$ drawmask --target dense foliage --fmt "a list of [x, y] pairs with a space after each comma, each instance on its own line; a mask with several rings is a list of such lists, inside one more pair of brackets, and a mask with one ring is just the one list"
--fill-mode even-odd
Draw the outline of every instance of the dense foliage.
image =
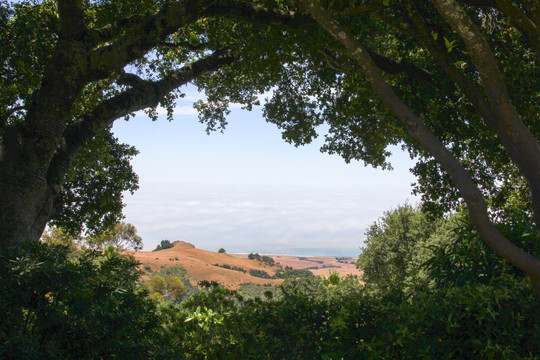
[[0, 261], [0, 357], [6, 359], [83, 359], [116, 358], [145, 359], [151, 357], [153, 338], [159, 330], [159, 319], [156, 314], [156, 306], [148, 297], [146, 292], [139, 290], [136, 282], [139, 277], [135, 261], [109, 248], [103, 253], [90, 250], [75, 252], [65, 245], [46, 245], [33, 242], [20, 248], [14, 253], [1, 253]]
[[[266, 291], [264, 300], [247, 298], [236, 292], [225, 289], [216, 284], [206, 284], [207, 290], [176, 307], [167, 309], [167, 331], [184, 356], [194, 359], [236, 359], [240, 353], [246, 359], [462, 359], [536, 359], [540, 352], [540, 309], [532, 288], [519, 270], [499, 258], [481, 240], [464, 215], [457, 214], [446, 220], [433, 221], [413, 207], [406, 205], [388, 212], [372, 226], [370, 239], [359, 260], [363, 264], [379, 264], [367, 268], [365, 286], [355, 277], [341, 278], [336, 274], [323, 278], [288, 279], [275, 291]], [[537, 233], [529, 226], [517, 225], [503, 230], [509, 237], [535, 254], [540, 254]], [[379, 271], [389, 266], [396, 274], [391, 284]], [[404, 240], [421, 234], [417, 242]]]
[[[472, 0], [252, 1], [228, 0], [174, 1], [102, 0], [0, 1], [0, 249], [0, 314], [0, 356], [7, 358], [130, 358], [248, 359], [475, 358], [536, 359], [540, 353], [540, 308], [531, 286], [540, 294], [539, 228], [540, 224], [539, 69], [540, 53], [538, 0]], [[470, 223], [460, 216], [434, 222], [410, 208], [393, 211], [370, 229], [369, 243], [359, 262], [366, 267], [366, 286], [351, 278], [286, 280], [279, 292], [267, 292], [267, 299], [245, 299], [236, 292], [206, 283], [206, 290], [177, 305], [165, 300], [157, 307], [138, 286], [136, 264], [108, 247], [102, 252], [76, 250], [68, 245], [26, 245], [27, 240], [37, 241], [50, 221], [72, 235], [86, 229], [92, 236], [110, 228], [121, 220], [122, 192], [135, 190], [138, 182], [129, 162], [137, 150], [118, 142], [109, 132], [113, 121], [144, 109], [155, 120], [157, 106], [164, 106], [171, 117], [180, 86], [194, 82], [207, 97], [195, 105], [209, 131], [224, 129], [230, 103], [241, 103], [247, 110], [258, 104], [258, 94], [270, 94], [263, 111], [267, 120], [282, 129], [284, 139], [298, 146], [310, 142], [324, 123], [328, 131], [323, 151], [387, 169], [388, 145], [400, 144], [418, 159], [416, 191], [423, 196], [425, 207], [437, 216], [468, 205]], [[154, 280], [159, 295], [168, 294], [165, 272]], [[524, 281], [522, 270], [532, 282]]]
[[141, 237], [137, 234], [137, 230], [135, 226], [131, 224], [123, 222], [119, 222], [107, 228], [103, 229], [98, 234], [83, 236], [76, 232], [75, 236], [67, 230], [67, 231], [62, 228], [54, 226], [49, 227], [44, 233], [41, 238], [42, 241], [52, 244], [61, 244], [68, 245], [74, 248], [80, 247], [98, 250], [103, 250], [110, 246], [118, 251], [122, 251], [131, 250], [136, 251], [141, 250], [143, 246]]
[[[142, 281], [135, 261], [121, 255], [110, 245], [103, 253], [52, 242], [28, 245], [0, 259], [0, 312], [5, 321], [0, 324], [0, 355], [4, 358], [116, 358], [175, 359], [456, 359], [536, 359], [540, 353], [540, 308], [533, 289], [520, 270], [498, 257], [481, 239], [464, 215], [456, 214], [447, 219], [432, 221], [416, 208], [406, 205], [385, 213], [369, 230], [369, 240], [358, 262], [365, 265], [365, 284], [356, 277], [340, 277], [336, 272], [327, 277], [288, 277], [281, 286], [243, 284], [238, 291], [228, 290], [216, 283], [200, 283], [200, 289], [193, 288], [185, 281], [186, 269], [178, 266], [161, 268], [158, 272], [148, 268]], [[513, 241], [534, 254], [540, 254], [539, 235], [530, 224], [516, 223], [500, 230]]]
[[113, 122], [143, 109], [155, 121], [158, 106], [164, 107], [171, 121], [176, 98], [183, 96], [180, 86], [193, 82], [206, 97], [195, 105], [208, 131], [225, 129], [230, 104], [237, 103], [249, 110], [259, 104], [259, 95], [267, 94], [263, 112], [266, 120], [281, 128], [285, 140], [296, 145], [307, 144], [320, 134], [319, 125], [328, 130], [322, 151], [388, 169], [388, 146], [400, 144], [417, 159], [415, 191], [422, 194], [426, 208], [438, 215], [466, 204], [479, 235], [500, 255], [524, 271], [540, 294], [540, 259], [512, 243], [497, 227], [497, 219], [519, 204], [522, 220], [540, 225], [540, 168], [538, 80], [540, 55], [538, 0], [517, 1], [403, 0], [322, 1], [318, 0], [226, 0], [102, 1], [42, 1], [0, 2], [0, 37], [2, 41], [0, 83], [0, 246], [9, 248], [29, 239], [37, 241], [50, 221], [72, 234], [85, 230], [93, 234], [108, 229], [121, 218], [122, 191], [135, 189], [138, 181], [128, 162], [137, 152], [110, 136]]

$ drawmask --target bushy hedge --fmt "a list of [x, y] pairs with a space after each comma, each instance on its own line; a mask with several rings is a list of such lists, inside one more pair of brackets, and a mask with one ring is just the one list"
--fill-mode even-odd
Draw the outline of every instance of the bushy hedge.
[[94, 251], [82, 251], [74, 253], [66, 246], [35, 243], [24, 245], [15, 251], [5, 252], [0, 255], [0, 351], [0, 359], [83, 359], [116, 358], [145, 359], [152, 355], [152, 347], [160, 324], [155, 305], [148, 297], [146, 292], [138, 290], [137, 281], [139, 277], [135, 261], [109, 248], [104, 254]]

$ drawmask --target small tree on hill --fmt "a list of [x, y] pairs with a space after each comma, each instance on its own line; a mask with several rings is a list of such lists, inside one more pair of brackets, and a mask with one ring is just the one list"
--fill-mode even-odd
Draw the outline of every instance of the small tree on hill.
[[220, 248], [218, 251], [218, 253], [226, 253], [226, 250], [224, 248]]
[[128, 223], [122, 222], [98, 235], [86, 238], [85, 240], [91, 248], [103, 249], [110, 245], [120, 251], [127, 250], [132, 250], [136, 251], [141, 250], [143, 246], [141, 237], [137, 234], [137, 230], [135, 226]]
[[160, 244], [156, 246], [158, 247], [152, 251], [157, 251], [166, 249], [174, 247], [173, 246], [173, 244], [168, 240], [162, 240]]

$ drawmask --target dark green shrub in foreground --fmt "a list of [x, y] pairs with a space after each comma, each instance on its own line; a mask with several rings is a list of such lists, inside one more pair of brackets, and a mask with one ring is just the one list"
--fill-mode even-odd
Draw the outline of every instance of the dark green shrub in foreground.
[[[411, 243], [399, 249], [399, 257], [386, 253], [382, 260], [401, 266], [401, 258], [413, 259], [405, 265], [396, 286], [390, 286], [384, 276], [363, 286], [356, 277], [341, 277], [336, 274], [327, 277], [287, 278], [281, 286], [268, 288], [263, 298], [248, 298], [235, 291], [226, 289], [215, 283], [202, 283], [202, 291], [178, 304], [162, 302], [157, 308], [144, 291], [139, 291], [137, 263], [108, 248], [104, 254], [90, 251], [75, 252], [64, 246], [32, 244], [0, 257], [0, 317], [0, 359], [107, 359], [111, 358], [142, 359], [277, 359], [538, 359], [540, 352], [540, 305], [530, 284], [519, 271], [494, 255], [478, 238], [472, 226], [458, 221], [441, 231], [437, 228], [425, 241], [426, 247]], [[538, 255], [538, 234], [533, 227], [517, 223], [503, 228], [509, 238]], [[183, 275], [185, 268], [163, 269], [162, 275]], [[407, 229], [407, 221], [415, 216], [400, 217], [399, 229]]]
[[[370, 281], [365, 286], [352, 277], [341, 278], [335, 274], [326, 279], [313, 277], [286, 280], [277, 292], [269, 293], [266, 299], [245, 299], [236, 292], [215, 286], [175, 308], [167, 308], [165, 327], [168, 338], [191, 359], [440, 359], [538, 359], [540, 355], [540, 304], [530, 283], [518, 270], [497, 256], [481, 242], [473, 227], [459, 215], [436, 223], [425, 222], [418, 210], [408, 207], [406, 212], [389, 212], [391, 217], [373, 238], [378, 251], [365, 251], [362, 261], [373, 266], [367, 267]], [[528, 224], [512, 223], [501, 228], [509, 238], [538, 256], [539, 234]], [[380, 264], [389, 264], [394, 267], [399, 278], [388, 279]], [[421, 227], [430, 226], [430, 232], [419, 238], [415, 236]]]
[[489, 284], [469, 284], [462, 287], [451, 287], [434, 292], [419, 290], [409, 297], [397, 303], [385, 302], [381, 305], [386, 318], [378, 335], [371, 345], [373, 358], [404, 359], [416, 359], [420, 358], [439, 359], [537, 359], [540, 354], [540, 308], [533, 289], [527, 280], [513, 277], [505, 277], [507, 284], [500, 282]]
[[84, 251], [72, 254], [66, 246], [56, 246], [32, 243], [10, 253], [3, 253], [0, 257], [0, 350], [0, 359], [102, 359], [116, 358], [145, 359], [152, 356], [153, 338], [157, 333], [159, 322], [155, 312], [155, 306], [145, 292], [138, 292], [136, 282], [140, 275], [136, 268], [137, 262], [108, 248], [104, 254], [94, 251]]
[[314, 278], [287, 280], [281, 288], [281, 293], [266, 299], [246, 299], [236, 292], [214, 285], [204, 292], [175, 307], [164, 308], [163, 312], [169, 348], [190, 359], [382, 359], [536, 359], [540, 351], [540, 316], [534, 292], [526, 279], [507, 278], [508, 283], [498, 282], [490, 285], [470, 284], [462, 288], [452, 287], [435, 291], [419, 288], [411, 295], [395, 292], [382, 293], [361, 285], [353, 278], [340, 278], [336, 281]]

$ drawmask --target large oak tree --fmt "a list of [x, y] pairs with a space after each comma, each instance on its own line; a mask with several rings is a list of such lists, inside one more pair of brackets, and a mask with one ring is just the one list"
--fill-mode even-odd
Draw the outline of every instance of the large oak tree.
[[[448, 211], [464, 201], [481, 236], [500, 255], [524, 271], [540, 292], [540, 260], [512, 243], [497, 230], [496, 221], [512, 221], [517, 215], [506, 206], [510, 201], [521, 205], [520, 217], [540, 224], [540, 148], [538, 142], [540, 103], [540, 3], [536, 0], [438, 0], [419, 2], [409, 0], [335, 1], [302, 0], [216, 1], [72, 1], [1, 3], [2, 72], [0, 76], [0, 240], [3, 247], [38, 239], [49, 220], [79, 232], [82, 223], [94, 230], [116, 221], [121, 205], [120, 191], [136, 188], [136, 179], [128, 163], [135, 150], [110, 137], [111, 123], [144, 108], [153, 118], [158, 104], [172, 110], [181, 85], [193, 81], [207, 96], [196, 106], [210, 131], [224, 127], [229, 102], [238, 102], [250, 109], [256, 102], [257, 94], [273, 90], [264, 110], [267, 120], [282, 128], [285, 140], [301, 145], [317, 137], [317, 126], [326, 122], [329, 128], [323, 150], [341, 155], [346, 161], [361, 160], [375, 166], [387, 167], [388, 144], [401, 144], [419, 160], [414, 170], [419, 179], [416, 188], [431, 210]], [[92, 202], [92, 189], [99, 189], [112, 187]]]

